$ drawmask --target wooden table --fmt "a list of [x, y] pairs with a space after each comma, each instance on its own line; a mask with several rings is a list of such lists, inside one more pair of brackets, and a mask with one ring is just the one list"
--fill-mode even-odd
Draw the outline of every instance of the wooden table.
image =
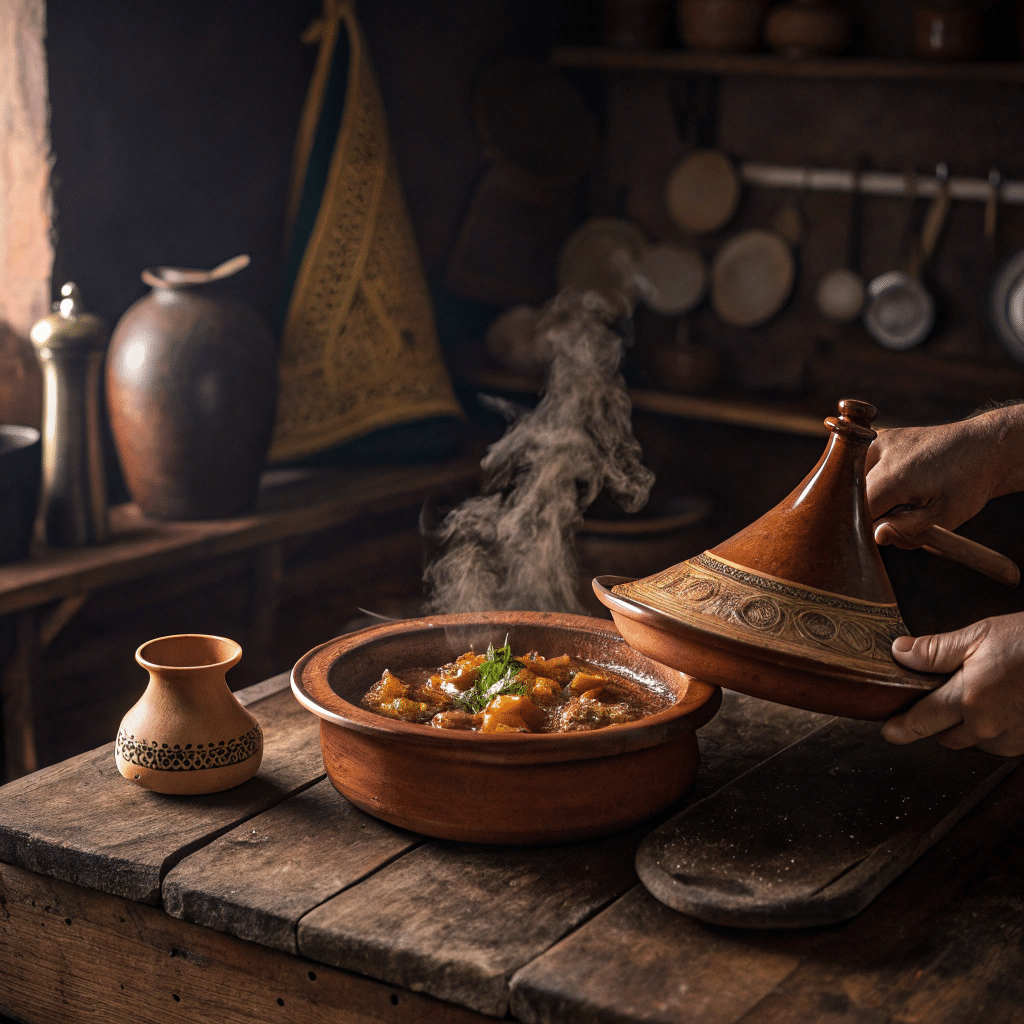
[[[506, 1018], [527, 1022], [858, 1022], [1024, 1021], [1024, 772], [1013, 773], [860, 915], [841, 925], [795, 931], [748, 931], [706, 925], [660, 905], [635, 879], [633, 853], [652, 824], [599, 840], [550, 848], [490, 848], [429, 840], [389, 827], [349, 806], [324, 777], [315, 719], [296, 704], [282, 675], [242, 692], [266, 733], [266, 755], [258, 776], [235, 791], [201, 798], [165, 798], [135, 788], [118, 776], [110, 744], [0, 788], [0, 1010], [24, 1021], [242, 1022], [456, 1022]], [[720, 714], [701, 732], [702, 768], [691, 802], [714, 791], [821, 724], [823, 717], [728, 694]]]
[[336, 470], [274, 470], [264, 474], [256, 510], [250, 515], [212, 521], [162, 522], [146, 518], [134, 504], [121, 504], [110, 509], [110, 540], [102, 545], [73, 549], [50, 549], [38, 543], [28, 560], [0, 567], [0, 615], [15, 615], [15, 644], [0, 676], [0, 704], [6, 776], [10, 780], [37, 769], [33, 719], [33, 675], [44, 652], [97, 588], [126, 583], [170, 568], [183, 569], [228, 554], [252, 551], [255, 561], [252, 592], [250, 657], [258, 655], [258, 641], [269, 634], [278, 599], [282, 543], [291, 538], [311, 535], [373, 513], [421, 502], [427, 494], [477, 479], [480, 467], [474, 457], [435, 464]]

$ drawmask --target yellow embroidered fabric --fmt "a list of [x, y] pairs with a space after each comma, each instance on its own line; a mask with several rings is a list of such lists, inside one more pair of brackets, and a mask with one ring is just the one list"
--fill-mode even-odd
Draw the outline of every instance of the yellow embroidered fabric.
[[279, 462], [304, 458], [386, 426], [430, 417], [462, 415], [441, 353], [430, 299], [391, 148], [383, 103], [350, 2], [326, 0], [323, 19], [314, 26], [320, 40], [320, 51], [299, 128], [289, 219], [293, 223], [341, 21], [348, 33], [351, 52], [343, 113], [330, 164], [327, 182], [286, 313], [279, 358], [280, 384], [277, 418], [268, 459]]

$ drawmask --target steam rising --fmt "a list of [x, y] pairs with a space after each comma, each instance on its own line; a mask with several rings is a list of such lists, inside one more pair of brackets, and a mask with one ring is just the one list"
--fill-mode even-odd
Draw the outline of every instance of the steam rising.
[[610, 325], [616, 311], [598, 293], [565, 290], [549, 302], [538, 324], [538, 342], [550, 352], [551, 360], [540, 402], [533, 411], [513, 412], [509, 404], [491, 400], [510, 417], [519, 413], [500, 440], [490, 447], [481, 464], [484, 473], [481, 493], [447, 514], [435, 536], [441, 551], [424, 570], [428, 594], [427, 613], [516, 609], [583, 612], [577, 593], [579, 571], [574, 539], [585, 511], [605, 487], [626, 512], [635, 512], [645, 506], [655, 475], [640, 463], [641, 449], [630, 428], [631, 403], [619, 370], [623, 341]]

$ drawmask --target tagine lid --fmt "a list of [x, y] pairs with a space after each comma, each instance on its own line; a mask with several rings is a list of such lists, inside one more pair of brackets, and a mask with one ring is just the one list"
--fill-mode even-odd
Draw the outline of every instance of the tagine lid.
[[[723, 660], [734, 667], [727, 681], [713, 680], [741, 691], [754, 663], [794, 668], [820, 675], [824, 686], [831, 679], [904, 688], [912, 695], [934, 688], [943, 677], [909, 671], [894, 660], [890, 648], [895, 637], [908, 635], [874, 538], [865, 495], [865, 454], [876, 434], [870, 425], [878, 413], [868, 402], [842, 400], [837, 415], [824, 420], [831, 434], [823, 456], [791, 494], [759, 519], [718, 546], [646, 578], [594, 587], [621, 627], [630, 618], [627, 630], [649, 656], [672, 660], [676, 667], [702, 660], [701, 644], [721, 654], [715, 664], [720, 673]], [[804, 692], [788, 694], [784, 681], [770, 689], [772, 699], [813, 710], [834, 704]], [[697, 664], [685, 669], [701, 677]], [[857, 697], [851, 706], [857, 715]]]

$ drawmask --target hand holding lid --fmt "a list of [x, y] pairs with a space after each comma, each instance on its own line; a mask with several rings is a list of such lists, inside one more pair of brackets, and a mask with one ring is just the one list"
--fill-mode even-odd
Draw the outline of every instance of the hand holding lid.
[[865, 497], [864, 470], [866, 450], [876, 435], [870, 425], [878, 413], [868, 403], [848, 399], [839, 403], [839, 415], [825, 420], [831, 436], [820, 460], [791, 494], [754, 523], [711, 550], [640, 581], [595, 580], [595, 590], [629, 643], [647, 656], [710, 682], [798, 708], [880, 721], [942, 682], [942, 677], [909, 671], [895, 662], [891, 654], [892, 640], [907, 633], [874, 539]]

